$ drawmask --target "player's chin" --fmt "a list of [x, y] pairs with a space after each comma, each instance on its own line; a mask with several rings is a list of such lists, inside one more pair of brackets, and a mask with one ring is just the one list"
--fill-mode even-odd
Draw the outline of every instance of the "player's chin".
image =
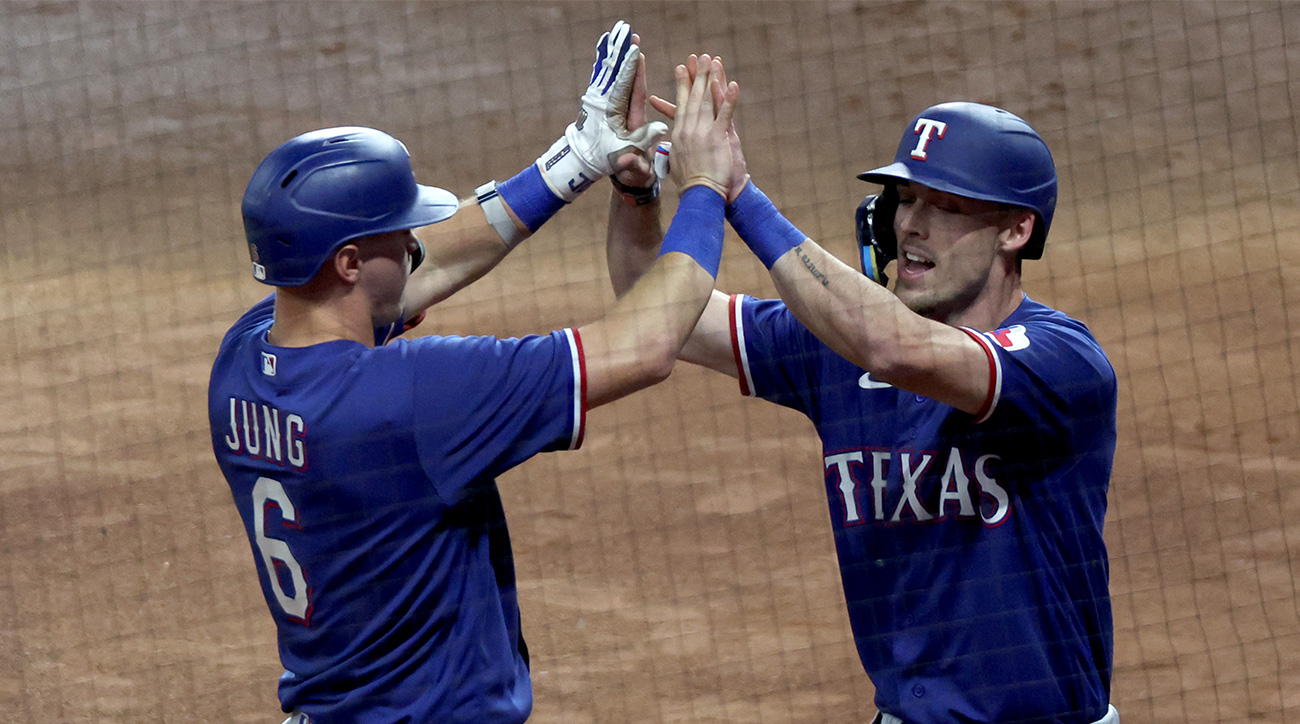
[[372, 311], [372, 326], [377, 329], [383, 328], [395, 323], [403, 322], [402, 308], [399, 302], [398, 304], [385, 305]]
[[942, 305], [938, 295], [932, 291], [925, 289], [923, 285], [914, 281], [910, 282], [899, 278], [896, 282], [894, 292], [898, 299], [911, 311], [921, 316], [930, 317]]

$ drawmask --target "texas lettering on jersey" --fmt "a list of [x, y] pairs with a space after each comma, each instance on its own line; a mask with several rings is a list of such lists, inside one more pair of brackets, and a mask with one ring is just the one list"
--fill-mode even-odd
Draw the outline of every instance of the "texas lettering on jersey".
[[959, 448], [952, 446], [945, 457], [934, 452], [902, 449], [897, 451], [900, 476], [890, 481], [890, 467], [894, 462], [894, 452], [887, 449], [863, 449], [826, 455], [824, 461], [829, 488], [839, 490], [844, 525], [855, 525], [871, 520], [889, 523], [900, 523], [907, 519], [922, 522], [950, 519], [980, 519], [986, 526], [995, 526], [1003, 522], [1010, 513], [1010, 497], [990, 471], [1000, 458], [992, 454], [981, 455], [969, 463]]

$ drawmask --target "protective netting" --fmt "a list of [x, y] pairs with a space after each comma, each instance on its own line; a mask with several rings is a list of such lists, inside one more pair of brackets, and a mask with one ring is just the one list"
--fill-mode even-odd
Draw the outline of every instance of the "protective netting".
[[[1060, 171], [1061, 199], [1044, 260], [1025, 267], [1029, 293], [1089, 323], [1120, 375], [1120, 437], [1107, 521], [1116, 630], [1114, 700], [1126, 722], [1285, 722], [1300, 718], [1300, 622], [1296, 585], [1300, 537], [1300, 205], [1300, 5], [1288, 2], [214, 2], [0, 2], [0, 361], [9, 376], [0, 393], [0, 722], [277, 722], [275, 634], [258, 589], [250, 550], [209, 446], [205, 408], [207, 373], [221, 333], [266, 290], [250, 278], [237, 205], [245, 182], [262, 155], [292, 135], [324, 125], [370, 125], [393, 133], [411, 149], [419, 178], [465, 195], [488, 178], [506, 179], [542, 152], [572, 118], [598, 35], [622, 16], [643, 36], [653, 92], [671, 95], [671, 68], [692, 52], [720, 53], [743, 90], [738, 122], [752, 173], [792, 221], [844, 260], [853, 260], [852, 212], [868, 188], [853, 176], [890, 158], [905, 120], [932, 103], [959, 98], [1000, 105], [1028, 119], [1050, 143]], [[663, 385], [594, 412], [582, 451], [537, 457], [501, 479], [517, 555], [525, 634], [532, 650], [537, 722], [864, 722], [873, 714], [872, 689], [854, 653], [825, 510], [819, 442], [804, 417], [739, 395], [733, 380], [684, 365]], [[521, 335], [593, 320], [612, 302], [603, 256], [607, 191], [589, 191], [482, 281], [432, 310], [422, 332]], [[725, 252], [719, 289], [772, 296], [765, 271], [741, 244]]]

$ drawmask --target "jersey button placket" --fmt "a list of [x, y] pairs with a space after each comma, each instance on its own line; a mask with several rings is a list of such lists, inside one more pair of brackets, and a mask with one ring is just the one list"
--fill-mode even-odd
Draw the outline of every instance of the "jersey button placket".
[[917, 698], [922, 698], [925, 694], [925, 687], [921, 684], [916, 684], [912, 689], [912, 694]]

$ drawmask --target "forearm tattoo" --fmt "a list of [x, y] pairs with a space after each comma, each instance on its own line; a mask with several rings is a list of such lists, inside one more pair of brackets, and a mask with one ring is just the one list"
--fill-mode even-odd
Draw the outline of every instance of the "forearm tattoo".
[[806, 254], [801, 245], [793, 247], [799, 258], [805, 267], [823, 287], [829, 287], [829, 280], [825, 274], [818, 270], [811, 257]]

